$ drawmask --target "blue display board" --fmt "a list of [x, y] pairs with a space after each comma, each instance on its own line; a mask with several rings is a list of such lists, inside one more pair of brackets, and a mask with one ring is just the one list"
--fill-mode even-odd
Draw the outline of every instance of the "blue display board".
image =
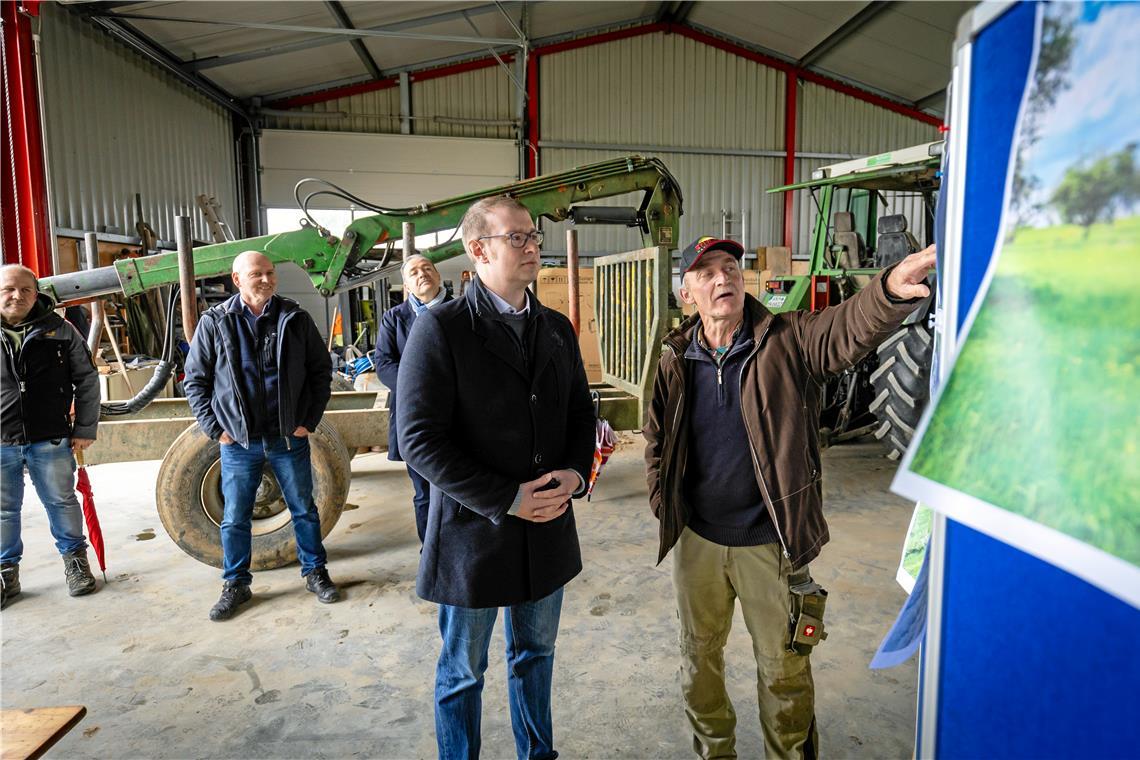
[[[950, 520], [947, 525], [942, 578], [936, 744], [939, 758], [1140, 758], [1140, 611], [1043, 561]], [[960, 329], [986, 272], [999, 228], [1005, 179], [1019, 108], [1032, 57], [1036, 9], [1032, 3], [1017, 4], [981, 31], [973, 41], [969, 88], [969, 123], [958, 315]]]

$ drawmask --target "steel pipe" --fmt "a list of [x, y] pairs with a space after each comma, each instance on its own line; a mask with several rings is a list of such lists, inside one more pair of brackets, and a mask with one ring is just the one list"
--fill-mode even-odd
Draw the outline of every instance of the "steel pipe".
[[192, 341], [198, 317], [193, 251], [191, 220], [189, 216], [176, 216], [175, 221], [175, 231], [178, 255], [180, 297], [183, 331], [187, 341]]
[[[94, 354], [100, 341], [105, 318], [102, 300], [96, 297], [91, 303], [91, 319], [87, 339], [87, 345], [90, 353]], [[98, 249], [97, 234], [88, 232], [84, 236], [84, 240], [86, 263], [86, 270], [90, 272], [97, 268], [98, 260]]]

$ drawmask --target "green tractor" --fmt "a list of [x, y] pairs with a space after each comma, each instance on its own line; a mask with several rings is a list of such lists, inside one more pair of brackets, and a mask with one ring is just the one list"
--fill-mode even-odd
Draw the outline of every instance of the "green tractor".
[[[907, 218], [899, 207], [917, 209], [913, 215], [925, 216], [927, 235], [932, 238], [935, 203], [939, 185], [943, 142], [936, 142], [817, 168], [809, 181], [771, 189], [770, 193], [807, 190], [817, 210], [808, 275], [775, 276], [763, 283], [762, 302], [772, 312], [822, 309], [851, 297], [881, 270], [922, 247], [908, 228], [920, 220]], [[909, 443], [928, 399], [929, 374], [933, 350], [933, 296], [915, 310], [900, 329], [858, 365], [829, 382], [821, 415], [821, 436], [825, 445], [872, 432], [887, 444], [889, 458], [897, 460]]]

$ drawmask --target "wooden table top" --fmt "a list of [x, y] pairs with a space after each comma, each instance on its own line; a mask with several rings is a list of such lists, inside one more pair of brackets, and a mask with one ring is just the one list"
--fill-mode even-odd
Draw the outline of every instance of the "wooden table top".
[[19, 709], [0, 709], [0, 760], [32, 760], [41, 756], [80, 721], [87, 714], [86, 706], [62, 706]]

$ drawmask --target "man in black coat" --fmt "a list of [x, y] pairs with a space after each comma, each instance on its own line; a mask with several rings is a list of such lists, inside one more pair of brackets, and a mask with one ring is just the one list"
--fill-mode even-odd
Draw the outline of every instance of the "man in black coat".
[[[401, 462], [397, 434], [397, 389], [399, 364], [405, 350], [409, 334], [418, 314], [451, 300], [441, 284], [440, 274], [432, 262], [422, 255], [414, 254], [404, 260], [401, 269], [408, 300], [388, 310], [382, 317], [374, 359], [378, 377], [390, 391], [388, 406], [390, 411], [388, 460]], [[414, 488], [413, 503], [418, 537], [422, 546], [424, 541], [429, 505], [429, 483], [408, 465], [407, 471]]]
[[471, 206], [462, 223], [463, 241], [478, 275], [462, 298], [419, 314], [399, 369], [399, 387], [424, 389], [417, 393], [402, 392], [398, 398], [399, 446], [405, 461], [432, 484], [428, 522], [416, 588], [421, 598], [439, 603], [443, 643], [436, 674], [435, 701], [437, 743], [441, 758], [477, 758], [480, 745], [481, 694], [489, 641], [499, 607], [507, 607], [505, 628], [511, 717], [519, 757], [555, 758], [550, 707], [553, 656], [564, 587], [583, 567], [570, 498], [583, 495], [593, 456], [595, 421], [577, 338], [567, 318], [541, 305], [527, 287], [538, 276], [540, 235], [526, 207], [502, 195]]
[[187, 357], [184, 387], [189, 404], [204, 435], [220, 442], [222, 492], [225, 504], [221, 532], [224, 590], [209, 614], [212, 621], [228, 620], [250, 598], [252, 523], [253, 508], [266, 462], [272, 468], [291, 517], [305, 586], [323, 603], [337, 602], [339, 594], [327, 571], [318, 510], [314, 502], [309, 435], [316, 430], [330, 397], [331, 361], [312, 318], [294, 301], [276, 295], [277, 281], [274, 264], [260, 252], [246, 251], [234, 260], [232, 278], [240, 293], [202, 314]]
[[47, 513], [49, 527], [64, 563], [66, 581], [71, 597], [95, 592], [96, 583], [89, 566], [82, 511], [75, 492], [76, 453], [84, 450], [95, 441], [100, 408], [98, 375], [85, 342], [76, 329], [55, 312], [50, 297], [38, 292], [38, 281], [33, 271], [16, 263], [0, 267], [0, 339], [0, 481], [0, 608], [22, 593], [18, 569], [22, 557], [21, 516], [26, 470]]

